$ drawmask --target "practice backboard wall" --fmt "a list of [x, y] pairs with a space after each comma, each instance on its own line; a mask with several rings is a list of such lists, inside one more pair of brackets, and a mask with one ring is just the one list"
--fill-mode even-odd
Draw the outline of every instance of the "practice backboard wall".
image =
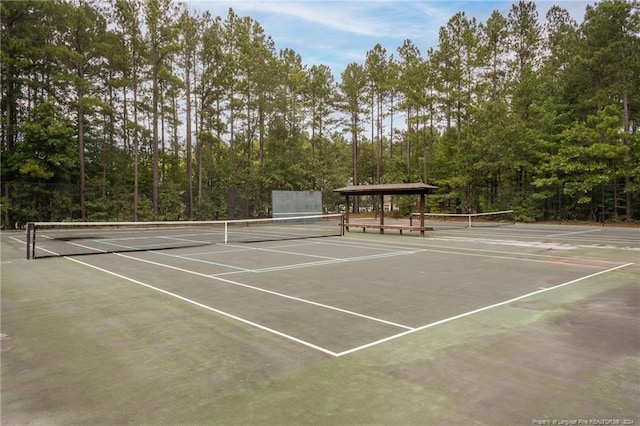
[[272, 205], [273, 217], [291, 217], [296, 216], [319, 215], [323, 213], [322, 204], [322, 193], [319, 191], [290, 191], [274, 190], [272, 193]]

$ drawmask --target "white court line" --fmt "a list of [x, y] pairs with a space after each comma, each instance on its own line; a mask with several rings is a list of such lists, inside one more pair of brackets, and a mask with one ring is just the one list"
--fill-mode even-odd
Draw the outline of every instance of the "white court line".
[[348, 240], [344, 238], [338, 242], [316, 241], [312, 243], [315, 245], [326, 245], [338, 247], [343, 247], [358, 248], [360, 249], [365, 248], [371, 250], [394, 252], [397, 252], [398, 250], [405, 251], [410, 251], [414, 250], [413, 247], [409, 248], [405, 248], [403, 247], [399, 248], [389, 247], [395, 245], [402, 245], [399, 243], [389, 242], [384, 245], [377, 244], [373, 243], [369, 243], [362, 241]]
[[[603, 274], [617, 270], [635, 264], [633, 263], [628, 263], [582, 277], [551, 287], [532, 292], [521, 296], [471, 311], [415, 328], [404, 326], [400, 326], [408, 329], [407, 331], [394, 335], [338, 353], [259, 324], [211, 307], [181, 296], [111, 271], [65, 256], [66, 259], [126, 280], [176, 298], [227, 317], [231, 318], [306, 346], [317, 350], [335, 357], [339, 357], [349, 354], [371, 347], [426, 329], [485, 311], [536, 295], [591, 278]], [[247, 287], [253, 287], [218, 278], [214, 278], [218, 280]], [[118, 254], [120, 256], [153, 264], [156, 262], [150, 262], [124, 255]], [[24, 242], [14, 238], [15, 240], [24, 244]], [[180, 270], [180, 268], [170, 267], [170, 268]], [[265, 291], [264, 289], [255, 288], [258, 290]], [[195, 273], [195, 274], [204, 276], [203, 274]], [[290, 296], [286, 296], [293, 299], [297, 299]], [[187, 272], [194, 273], [193, 271], [185, 271]]]
[[[256, 269], [250, 269], [217, 262], [212, 262], [191, 257], [191, 255], [174, 255], [162, 252], [149, 251], [149, 253], [168, 256], [186, 261], [190, 261], [224, 267], [236, 270], [235, 271], [210, 274], [207, 274], [208, 277], [216, 277], [224, 275], [235, 274], [246, 272], [257, 273], [276, 271], [281, 270], [301, 268], [330, 264], [340, 263], [344, 261], [343, 259], [333, 258], [326, 258], [322, 256], [317, 256], [309, 255], [312, 257], [319, 257], [325, 259], [313, 262], [308, 262], [290, 265], [286, 265], [275, 267]], [[289, 253], [287, 254], [297, 255], [297, 253]], [[233, 250], [232, 252], [237, 252], [237, 250]]]
[[412, 329], [412, 327], [377, 318], [340, 308], [284, 294], [254, 286], [249, 285], [219, 277], [209, 275], [186, 269], [160, 263], [138, 258], [132, 256], [116, 253], [115, 255], [133, 260], [158, 266], [206, 278], [220, 281], [229, 284], [250, 289], [295, 301], [308, 304], [362, 318], [373, 321], [382, 323], [400, 328], [408, 329]]
[[[216, 277], [245, 272], [262, 273], [286, 270], [300, 269], [303, 268], [358, 261], [370, 260], [387, 257], [416, 254], [417, 250], [407, 251], [392, 251], [385, 249], [390, 253], [384, 253], [347, 258], [339, 258], [303, 253], [286, 251], [267, 248], [260, 248], [252, 247], [245, 250], [262, 251], [323, 259], [318, 261], [301, 263], [256, 269], [248, 269], [221, 263], [213, 262], [192, 258], [191, 255], [174, 255], [158, 251], [150, 251], [150, 253], [169, 256], [181, 259], [187, 261], [192, 261], [235, 269], [236, 271], [211, 274], [206, 275], [209, 277]], [[229, 243], [230, 247], [240, 248], [240, 247]], [[231, 250], [230, 252], [244, 251], [242, 250]], [[298, 246], [303, 244], [297, 244]]]
[[[458, 247], [453, 247], [438, 245], [430, 245], [411, 243], [402, 243], [389, 242], [388, 245], [401, 245], [403, 250], [412, 250], [404, 246], [410, 245], [414, 247], [420, 247], [420, 249], [413, 249], [417, 252], [430, 252], [434, 253], [491, 258], [507, 260], [511, 260], [527, 262], [550, 263], [555, 265], [562, 264], [570, 266], [589, 267], [599, 267], [595, 264], [578, 264], [570, 260], [581, 260], [585, 262], [594, 262], [602, 264], [605, 263], [615, 264], [618, 262], [595, 259], [583, 258], [576, 257], [566, 258], [556, 255], [533, 253], [522, 253], [522, 257], [514, 257], [517, 253], [506, 251]], [[358, 245], [352, 245], [352, 247], [366, 247], [371, 244], [363, 242]], [[489, 254], [465, 253], [470, 251], [473, 252], [499, 254], [508, 256], [497, 256]], [[458, 242], [454, 238], [451, 242]], [[535, 257], [542, 258], [541, 260], [535, 259]], [[375, 243], [370, 245], [376, 247]], [[566, 260], [569, 262], [562, 262]]]
[[[488, 258], [504, 260], [510, 260], [526, 262], [542, 263], [563, 264], [571, 266], [577, 266], [592, 267], [591, 265], [586, 265], [557, 261], [563, 258], [553, 257], [557, 260], [546, 260], [526, 258], [510, 256], [502, 256], [485, 254], [475, 253], [468, 253], [459, 251], [459, 250], [472, 251], [477, 251], [485, 253], [499, 253], [512, 254], [514, 253], [489, 250], [464, 248], [443, 250], [424, 248], [426, 246], [419, 245], [415, 246], [424, 247], [416, 251], [424, 252], [428, 252], [442, 254], [448, 254], [462, 256], [466, 256]], [[533, 254], [527, 254], [527, 256], [537, 256]], [[545, 255], [536, 255], [540, 257]], [[550, 258], [552, 256], [545, 256]], [[593, 267], [597, 267], [597, 265], [593, 266]]]
[[[160, 242], [141, 245], [142, 244], [132, 245], [126, 245], [117, 243], [114, 241], [123, 241], [126, 239], [111, 239], [107, 240], [95, 239], [91, 239], [92, 242], [127, 250], [139, 251], [156, 250], [167, 249], [166, 243]], [[142, 240], [146, 241], [153, 240], [168, 240], [186, 242], [200, 246], [209, 245], [210, 243], [201, 241], [182, 239], [174, 238], [170, 238], [162, 236], [154, 236], [156, 237], [140, 238], [136, 238], [136, 240]], [[188, 247], [180, 246], [179, 248], [190, 248]], [[105, 251], [103, 252], [107, 253], [110, 251]]]
[[[54, 256], [61, 256], [61, 254], [48, 249], [43, 248], [36, 245], [36, 249], [52, 254]], [[84, 246], [76, 243], [72, 243], [68, 242], [69, 244], [84, 248], [98, 251], [101, 253], [106, 253], [102, 250]], [[26, 245], [26, 242], [18, 239], [14, 237], [10, 237], [10, 239], [12, 239], [16, 241]], [[47, 237], [45, 238], [52, 239], [48, 237]]]
[[589, 230], [579, 231], [560, 233], [548, 235], [546, 236], [550, 238], [555, 237], [572, 235], [589, 233], [594, 232], [600, 232], [603, 230], [601, 229], [591, 229]]
[[167, 253], [160, 251], [149, 251], [149, 253], [154, 254], [171, 257], [194, 262], [201, 263], [233, 269], [235, 269], [234, 273], [243, 272], [253, 272], [249, 269], [222, 263], [217, 262], [213, 262], [195, 258], [192, 258], [191, 255], [178, 255]]
[[[312, 257], [321, 259], [334, 260], [342, 260], [334, 257], [323, 256], [303, 253], [287, 251], [274, 249], [270, 248], [254, 247], [250, 247], [249, 250], [264, 251], [285, 254], [300, 256]], [[238, 248], [238, 246], [233, 244], [228, 244], [227, 246]]]
[[[65, 241], [65, 243], [78, 247], [85, 249], [92, 250], [99, 253], [106, 253], [106, 251], [101, 249], [83, 245], [78, 243], [76, 243], [69, 241]], [[58, 256], [60, 256], [60, 254], [47, 249], [41, 248], [36, 245], [36, 248], [52, 254]], [[51, 240], [54, 239], [46, 235], [42, 235], [39, 237]]]
[[18, 238], [12, 236], [8, 238], [12, 240], [13, 240], [19, 243], [26, 245], [26, 241], [21, 240]]
[[[235, 253], [247, 251], [249, 249], [237, 248], [239, 249], [231, 250], [227, 249], [208, 251], [204, 251], [193, 253], [188, 253], [179, 255], [186, 259], [191, 257], [202, 256], [207, 256], [224, 255], [232, 253]], [[226, 245], [222, 245], [210, 244], [219, 247], [226, 247]], [[161, 249], [156, 251], [161, 252]], [[172, 249], [166, 249], [169, 250], [174, 250]]]
[[[225, 249], [214, 251], [206, 251], [181, 255], [186, 259], [190, 257], [199, 256], [224, 255], [231, 253], [243, 252], [262, 249], [263, 250], [270, 250], [286, 248], [292, 247], [307, 246], [319, 243], [312, 243], [307, 242], [294, 244], [289, 243], [280, 245], [276, 245], [271, 248], [264, 248], [250, 247], [248, 244], [243, 246], [232, 243], [219, 246]], [[294, 254], [301, 255], [313, 256], [322, 257], [320, 256], [294, 252]], [[232, 247], [236, 249], [228, 249], [228, 247]]]
[[81, 261], [66, 256], [65, 258], [72, 261], [120, 278], [170, 296], [218, 314], [241, 322], [265, 331], [275, 334], [284, 338], [325, 353], [334, 356], [338, 356], [335, 352], [287, 334], [281, 332], [257, 323], [223, 311], [214, 308], [165, 290], [153, 286], [134, 279]]
[[257, 273], [270, 272], [285, 270], [299, 269], [308, 267], [351, 262], [371, 260], [382, 258], [415, 254], [416, 250], [411, 252], [394, 252], [363, 256], [348, 258], [344, 258], [338, 259], [304, 263], [257, 269], [253, 271]]
[[[587, 236], [582, 237], [576, 236], [567, 236], [562, 239], [566, 241], [576, 242], [593, 243], [585, 247], [600, 248], [597, 244], [607, 243], [617, 245], [628, 243], [636, 243], [640, 242], [638, 238], [634, 237], [614, 236], [606, 235], [604, 236], [595, 236], [591, 238]], [[536, 235], [508, 234], [512, 238], [532, 239], [549, 238], [547, 234], [541, 235]], [[496, 235], [487, 232], [469, 232], [465, 235], [484, 236], [488, 235], [491, 236]], [[607, 248], [624, 249], [626, 247], [609, 247]]]
[[553, 290], [579, 282], [596, 276], [617, 270], [635, 264], [633, 263], [627, 263], [602, 271], [601, 271], [560, 284], [525, 294], [505, 301], [490, 305], [461, 314], [444, 319], [391, 336], [341, 352], [336, 355], [338, 357], [346, 355], [387, 342], [404, 336], [462, 318], [469, 316], [495, 308], [539, 294]]
[[[453, 229], [447, 230], [446, 233], [451, 232], [456, 234], [475, 233], [490, 234], [495, 232], [497, 234], [511, 234], [516, 236], [533, 237], [540, 236], [544, 237], [550, 232], [561, 233], [580, 232], [579, 230], [596, 230], [616, 232], [624, 228], [620, 228], [613, 226], [595, 226], [569, 225], [565, 226], [561, 225], [544, 225], [542, 224], [530, 226], [523, 224], [516, 224], [516, 227], [481, 227]], [[571, 228], [577, 229], [578, 231], [571, 231]], [[634, 230], [638, 228], [625, 228]], [[439, 233], [445, 233], [444, 231]]]

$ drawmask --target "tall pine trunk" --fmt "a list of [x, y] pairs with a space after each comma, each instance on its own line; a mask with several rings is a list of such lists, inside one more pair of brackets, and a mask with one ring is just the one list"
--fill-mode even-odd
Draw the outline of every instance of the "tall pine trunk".
[[152, 161], [153, 179], [152, 186], [153, 190], [152, 197], [152, 206], [154, 219], [157, 219], [159, 212], [159, 159], [158, 146], [159, 142], [158, 115], [159, 92], [158, 83], [158, 74], [157, 65], [158, 61], [154, 59], [153, 64], [154, 62], [152, 81], [152, 125], [153, 129], [152, 150]]
[[191, 64], [188, 58], [186, 65], [186, 73], [185, 77], [186, 91], [186, 156], [187, 188], [187, 218], [191, 221], [193, 218], [193, 193], [192, 170], [192, 139], [191, 116], [191, 87], [190, 74]]
[[[80, 185], [80, 215], [82, 220], [87, 220], [85, 195], [86, 187], [85, 175], [84, 134], [84, 117], [83, 98], [84, 96], [83, 91], [80, 87], [78, 90], [78, 143], [79, 163]], [[84, 77], [83, 73], [80, 69], [78, 73], [78, 78], [82, 81]]]

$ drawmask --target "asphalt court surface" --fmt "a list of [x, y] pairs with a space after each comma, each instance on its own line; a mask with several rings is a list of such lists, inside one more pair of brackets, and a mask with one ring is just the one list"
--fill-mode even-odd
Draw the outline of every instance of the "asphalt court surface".
[[524, 223], [513, 226], [485, 227], [454, 229], [444, 231], [445, 234], [468, 236], [487, 236], [501, 238], [509, 238], [517, 240], [533, 240], [554, 241], [563, 243], [580, 245], [581, 244], [607, 246], [614, 248], [633, 248], [640, 249], [640, 227], [589, 226], [561, 225], [550, 224], [546, 225], [540, 224], [528, 225]]
[[418, 233], [353, 229], [346, 236], [262, 243], [212, 244], [178, 249], [26, 259], [24, 232], [2, 231], [2, 424], [211, 424], [211, 418], [222, 424], [523, 424], [583, 421], [638, 423], [640, 260], [640, 227], [520, 225], [506, 227], [437, 230], [420, 237]]
[[[256, 327], [331, 355], [337, 356], [405, 335], [437, 323], [537, 292], [552, 291], [555, 286], [577, 282], [627, 266], [629, 262], [595, 254], [585, 255], [581, 248], [598, 249], [621, 247], [628, 250], [632, 259], [640, 253], [640, 228], [532, 226], [519, 225], [510, 227], [463, 229], [444, 233], [434, 232], [425, 237], [381, 235], [352, 232], [345, 237], [244, 244], [215, 245], [169, 250], [71, 257], [72, 261], [145, 287], [144, 291], [154, 292], [194, 305], [192, 309], [207, 309], [218, 315]], [[59, 262], [61, 259], [42, 259], [35, 262]]]

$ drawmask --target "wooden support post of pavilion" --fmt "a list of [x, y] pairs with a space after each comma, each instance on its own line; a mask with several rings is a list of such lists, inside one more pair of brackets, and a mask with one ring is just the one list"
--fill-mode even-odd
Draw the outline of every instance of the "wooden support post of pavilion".
[[425, 220], [424, 215], [426, 207], [426, 194], [432, 193], [439, 188], [435, 186], [422, 183], [405, 183], [403, 184], [356, 185], [335, 189], [334, 192], [337, 192], [346, 197], [346, 203], [345, 226], [346, 230], [349, 230], [350, 196], [379, 196], [379, 212], [380, 210], [379, 225], [374, 227], [379, 227], [380, 233], [383, 234], [385, 228], [398, 228], [391, 225], [385, 227], [384, 220], [384, 195], [419, 195], [420, 231], [422, 236], [424, 236], [425, 224]]

